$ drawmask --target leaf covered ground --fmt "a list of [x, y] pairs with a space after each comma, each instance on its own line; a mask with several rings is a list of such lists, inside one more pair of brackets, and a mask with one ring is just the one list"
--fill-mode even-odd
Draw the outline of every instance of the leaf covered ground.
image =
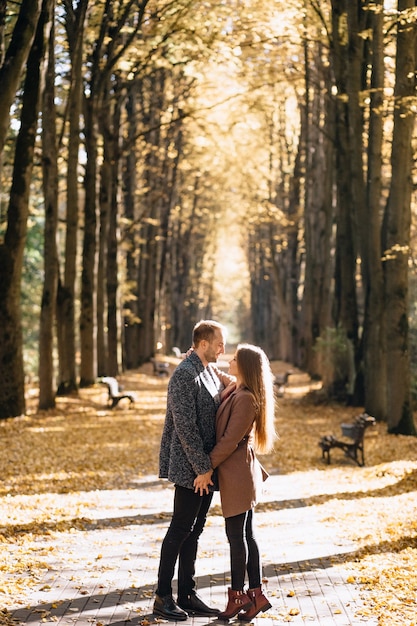
[[[149, 365], [120, 377], [125, 389], [134, 392], [137, 401], [131, 406], [124, 400], [114, 411], [107, 408], [107, 389], [100, 384], [68, 398], [58, 398], [56, 409], [37, 414], [37, 388], [28, 390], [28, 416], [0, 421], [0, 624], [9, 624], [9, 612], [24, 586], [29, 586], [45, 566], [42, 553], [33, 549], [33, 538], [51, 533], [68, 533], [88, 525], [88, 511], [79, 493], [130, 489], [139, 476], [157, 475], [158, 450], [165, 409], [167, 379], [154, 376]], [[277, 427], [280, 437], [273, 453], [262, 458], [263, 463], [271, 474], [289, 475], [303, 482], [305, 489], [304, 506], [322, 507], [328, 526], [337, 525], [341, 532], [358, 547], [355, 554], [349, 556], [350, 580], [362, 586], [366, 600], [362, 615], [377, 617], [381, 626], [417, 624], [417, 438], [388, 435], [382, 422], [366, 432], [366, 467], [358, 468], [338, 450], [333, 453], [330, 467], [323, 463], [318, 442], [323, 434], [340, 435], [340, 422], [350, 422], [362, 409], [331, 404], [315, 404], [305, 393], [309, 388], [301, 376], [278, 400]], [[58, 503], [57, 494], [68, 494], [64, 509]], [[284, 364], [274, 363], [275, 372], [280, 371]], [[344, 559], [342, 554], [334, 558], [335, 565]]]

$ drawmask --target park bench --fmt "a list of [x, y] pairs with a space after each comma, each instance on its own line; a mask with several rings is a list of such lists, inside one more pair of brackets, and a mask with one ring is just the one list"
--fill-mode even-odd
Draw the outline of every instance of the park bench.
[[283, 396], [285, 391], [285, 387], [287, 386], [289, 380], [289, 376], [293, 373], [293, 370], [287, 370], [287, 371], [283, 373], [279, 373], [275, 375], [274, 383], [277, 388], [277, 395], [282, 397]]
[[169, 364], [168, 362], [156, 359], [151, 359], [151, 361], [153, 365], [153, 372], [155, 375], [162, 376], [168, 376], [169, 374]]
[[122, 388], [119, 385], [118, 381], [113, 377], [105, 376], [107, 377], [101, 377], [98, 382], [107, 386], [108, 392], [108, 403], [110, 403], [110, 408], [112, 409], [116, 407], [119, 402], [123, 399], [129, 399], [130, 403], [134, 403], [135, 399], [132, 392], [124, 392]]
[[344, 451], [345, 455], [353, 460], [361, 467], [365, 465], [364, 444], [364, 437], [366, 429], [370, 426], [374, 426], [376, 421], [374, 417], [370, 416], [366, 413], [362, 413], [355, 418], [353, 423], [342, 423], [341, 426], [342, 435], [346, 440], [338, 439], [332, 435], [327, 435], [322, 437], [319, 444], [322, 450], [322, 456], [330, 465], [330, 451], [336, 447]]

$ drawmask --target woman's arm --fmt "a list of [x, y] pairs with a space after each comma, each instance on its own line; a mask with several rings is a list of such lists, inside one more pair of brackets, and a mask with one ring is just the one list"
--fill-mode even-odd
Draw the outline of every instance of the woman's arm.
[[211, 364], [212, 369], [213, 369], [220, 380], [223, 386], [226, 387], [230, 384], [236, 382], [236, 378], [235, 377], [224, 372], [217, 367], [213, 364]]

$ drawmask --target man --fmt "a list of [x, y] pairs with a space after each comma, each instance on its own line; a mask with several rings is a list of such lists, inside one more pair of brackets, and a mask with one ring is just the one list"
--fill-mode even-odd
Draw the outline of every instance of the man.
[[[193, 329], [193, 350], [176, 368], [168, 384], [167, 410], [161, 442], [159, 476], [172, 482], [175, 486], [173, 514], [170, 525], [162, 544], [157, 586], [153, 610], [155, 614], [169, 620], [179, 621], [188, 619], [188, 615], [215, 616], [219, 611], [206, 605], [196, 593], [194, 579], [198, 540], [203, 529], [213, 492], [195, 493], [193, 484], [196, 477], [204, 477], [209, 483], [212, 472], [209, 454], [216, 443], [215, 428], [215, 415], [220, 402], [220, 391], [234, 379], [212, 365], [225, 350], [226, 330], [220, 323], [210, 320], [202, 320]], [[177, 558], [178, 562], [178, 596], [176, 604], [172, 595], [172, 581]]]

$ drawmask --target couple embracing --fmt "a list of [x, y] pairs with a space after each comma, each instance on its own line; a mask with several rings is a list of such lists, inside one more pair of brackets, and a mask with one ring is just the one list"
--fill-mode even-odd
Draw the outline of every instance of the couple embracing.
[[[240, 343], [230, 364], [229, 375], [222, 372], [213, 364], [225, 352], [226, 328], [213, 320], [203, 320], [194, 327], [192, 349], [172, 374], [168, 388], [166, 417], [161, 443], [159, 476], [175, 484], [172, 520], [162, 543], [153, 613], [171, 621], [184, 621], [189, 615], [216, 617], [225, 621], [235, 616], [244, 621], [250, 621], [259, 613], [272, 607], [261, 586], [261, 566], [259, 550], [253, 531], [253, 512], [262, 483], [268, 475], [257, 460], [255, 452], [266, 452], [271, 449], [275, 437], [273, 376], [265, 352], [256, 346]], [[204, 526], [213, 495], [213, 470], [217, 476], [226, 533], [230, 548], [231, 586], [228, 590], [228, 604], [223, 612], [206, 605], [196, 592], [194, 580], [198, 541]], [[178, 597], [175, 603], [172, 593], [172, 582], [177, 559], [178, 563]], [[248, 591], [244, 589], [246, 573], [248, 578]]]

